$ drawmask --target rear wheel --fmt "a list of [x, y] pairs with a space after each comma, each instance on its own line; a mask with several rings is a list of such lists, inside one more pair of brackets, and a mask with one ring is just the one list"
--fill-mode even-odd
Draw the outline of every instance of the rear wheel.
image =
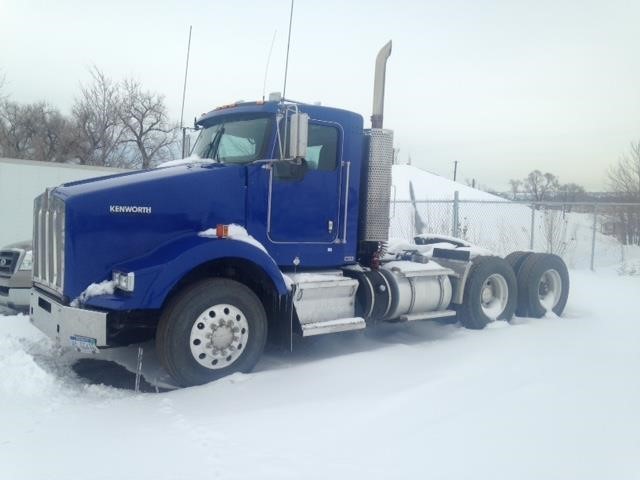
[[189, 287], [170, 302], [163, 312], [158, 327], [156, 338], [157, 351], [162, 364], [175, 380], [182, 386], [202, 384], [236, 372], [248, 372], [255, 366], [264, 348], [267, 334], [267, 321], [265, 312], [261, 302], [252, 290], [238, 282], [226, 279], [208, 279]]
[[[527, 251], [514, 251], [506, 256], [505, 259], [512, 267], [517, 278], [518, 277], [521, 266], [528, 257], [533, 254], [533, 252]], [[522, 310], [519, 302], [516, 307], [516, 315], [521, 316], [526, 316], [526, 312]]]
[[473, 329], [483, 329], [488, 323], [498, 320], [508, 320], [513, 316], [516, 304], [517, 290], [516, 278], [512, 268], [506, 260], [499, 257], [489, 256], [475, 257], [465, 287], [463, 298], [463, 304], [458, 307], [458, 318], [465, 327]]
[[518, 304], [518, 315], [540, 318], [545, 315], [548, 311], [552, 311], [558, 315], [562, 314], [567, 302], [569, 291], [569, 277], [566, 265], [558, 255], [535, 253], [528, 257], [523, 263], [518, 274], [518, 289], [519, 293]]
[[511, 266], [517, 276], [522, 264], [533, 252], [525, 251], [514, 251], [506, 256], [505, 259]]

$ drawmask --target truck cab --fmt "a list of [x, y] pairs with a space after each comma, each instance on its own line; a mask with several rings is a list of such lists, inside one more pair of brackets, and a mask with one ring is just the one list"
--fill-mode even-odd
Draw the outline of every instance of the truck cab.
[[[495, 257], [472, 259], [470, 249], [457, 248], [387, 252], [393, 133], [382, 128], [384, 68], [392, 47], [389, 42], [377, 56], [372, 128], [364, 129], [361, 115], [340, 109], [285, 100], [247, 102], [218, 107], [196, 121], [200, 133], [189, 158], [149, 170], [69, 183], [45, 191], [34, 203], [34, 259], [30, 309], [32, 323], [65, 346], [89, 353], [155, 338], [159, 359], [180, 385], [202, 384], [233, 372], [248, 372], [256, 365], [268, 336], [289, 342], [293, 333], [307, 336], [361, 329], [380, 321], [413, 321], [462, 315], [463, 324], [475, 328], [513, 316], [517, 301], [516, 271], [506, 260]], [[560, 264], [554, 263], [557, 294], [567, 282]], [[560, 294], [551, 308], [562, 310], [567, 299]]]

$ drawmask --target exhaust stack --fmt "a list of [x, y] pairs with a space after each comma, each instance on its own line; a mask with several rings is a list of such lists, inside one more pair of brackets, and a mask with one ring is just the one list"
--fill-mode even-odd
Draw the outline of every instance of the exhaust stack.
[[376, 251], [380, 249], [379, 244], [387, 242], [389, 229], [389, 213], [391, 189], [391, 174], [393, 159], [393, 131], [382, 129], [383, 121], [384, 97], [386, 62], [391, 53], [391, 40], [379, 52], [376, 59], [374, 89], [372, 124], [372, 128], [364, 131], [366, 157], [363, 163], [363, 171], [360, 203], [360, 222], [359, 237], [361, 241], [374, 243]]
[[372, 116], [371, 118], [372, 128], [383, 128], [384, 99], [385, 89], [386, 64], [392, 50], [392, 41], [387, 42], [379, 52], [376, 58], [374, 84], [373, 107]]

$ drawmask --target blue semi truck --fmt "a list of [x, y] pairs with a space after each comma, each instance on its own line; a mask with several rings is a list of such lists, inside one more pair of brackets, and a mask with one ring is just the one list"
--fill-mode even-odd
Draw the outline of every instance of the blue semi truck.
[[376, 56], [372, 128], [364, 129], [362, 116], [349, 111], [279, 99], [221, 106], [197, 119], [199, 134], [189, 159], [155, 169], [69, 183], [48, 190], [34, 201], [34, 265], [30, 309], [31, 322], [62, 345], [87, 352], [155, 339], [158, 355], [165, 368], [181, 386], [203, 384], [234, 372], [249, 372], [259, 360], [268, 336], [276, 340], [361, 329], [380, 321], [399, 322], [455, 317], [467, 328], [482, 328], [491, 321], [511, 318], [517, 310], [520, 315], [543, 316], [548, 310], [560, 314], [566, 305], [569, 283], [566, 266], [558, 256], [516, 251], [506, 258], [477, 254], [465, 241], [425, 236], [416, 238], [414, 246], [387, 251], [393, 143], [391, 131], [383, 128], [385, 68], [392, 47], [390, 41]]

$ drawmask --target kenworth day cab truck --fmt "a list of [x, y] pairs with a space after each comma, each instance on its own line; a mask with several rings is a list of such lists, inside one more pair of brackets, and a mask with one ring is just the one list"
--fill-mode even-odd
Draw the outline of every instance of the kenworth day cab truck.
[[478, 329], [493, 321], [511, 318], [516, 310], [522, 315], [541, 316], [550, 309], [560, 315], [567, 301], [569, 282], [566, 266], [558, 256], [517, 251], [505, 258], [481, 255], [465, 242], [447, 238], [419, 237], [408, 247], [387, 251], [393, 148], [391, 131], [382, 128], [386, 61], [391, 52], [391, 41], [376, 56], [372, 129], [363, 129], [363, 117], [350, 111], [284, 100], [239, 103], [218, 108], [196, 120], [200, 133], [190, 158], [171, 166], [64, 184], [36, 198], [34, 208], [34, 278], [30, 309], [32, 323], [65, 346], [88, 352], [155, 339], [158, 355], [165, 368], [181, 386], [201, 384], [235, 372], [249, 372], [260, 358], [268, 334], [276, 339], [358, 330], [380, 321], [403, 322], [456, 316], [464, 326]]

